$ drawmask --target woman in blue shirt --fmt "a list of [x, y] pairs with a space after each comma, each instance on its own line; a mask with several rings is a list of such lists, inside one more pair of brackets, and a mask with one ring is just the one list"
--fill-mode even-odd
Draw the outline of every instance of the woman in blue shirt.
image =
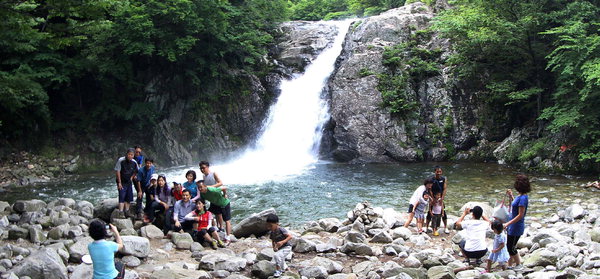
[[95, 241], [89, 244], [88, 248], [93, 265], [93, 279], [120, 279], [124, 277], [124, 267], [122, 263], [116, 263], [114, 259], [114, 254], [123, 248], [123, 243], [116, 227], [111, 224], [109, 226], [115, 238], [116, 243], [111, 241], [110, 242], [105, 240], [107, 231], [105, 223], [103, 221], [96, 219], [91, 222], [89, 228], [89, 234]]
[[196, 181], [197, 175], [196, 177], [196, 172], [192, 170], [188, 170], [185, 175], [187, 180], [183, 185], [184, 189], [186, 189], [190, 192], [191, 198], [192, 196], [191, 200], [194, 204], [200, 197], [200, 192], [197, 185], [195, 179]]
[[525, 217], [528, 205], [528, 194], [531, 190], [531, 186], [528, 177], [520, 173], [516, 178], [514, 185], [515, 190], [520, 194], [515, 199], [512, 192], [509, 188], [507, 194], [511, 202], [511, 219], [503, 225], [507, 230], [507, 247], [510, 257], [508, 263], [508, 265], [514, 264], [514, 269], [522, 269], [521, 262], [516, 246], [520, 237], [524, 234], [525, 224]]

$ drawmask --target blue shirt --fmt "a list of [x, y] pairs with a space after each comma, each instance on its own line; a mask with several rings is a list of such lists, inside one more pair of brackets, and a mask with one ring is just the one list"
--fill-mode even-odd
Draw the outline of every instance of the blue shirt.
[[88, 248], [93, 264], [93, 279], [112, 279], [116, 277], [119, 273], [115, 267], [114, 255], [118, 250], [118, 244], [114, 242], [110, 241], [101, 240], [99, 241], [95, 241], [89, 244]]
[[[527, 213], [528, 201], [528, 195], [520, 195], [511, 203], [511, 215], [510, 220], [516, 217], [519, 213], [519, 207], [525, 207], [525, 213]], [[524, 216], [519, 221], [509, 226], [507, 230], [507, 234], [514, 236], [519, 236], [523, 235], [525, 227], [525, 214]]]
[[147, 187], [150, 183], [150, 179], [155, 170], [155, 168], [153, 165], [149, 168], [151, 169], [146, 169], [146, 166], [141, 167], [138, 171], [137, 178], [140, 182], [143, 189]]
[[195, 181], [191, 183], [188, 181], [182, 184], [182, 186], [189, 191], [192, 199], [193, 199], [197, 196], [198, 192], [198, 186], [197, 186]]
[[144, 162], [144, 156], [142, 155], [138, 155], [140, 156], [135, 156], [134, 159], [138, 164], [139, 165], [141, 166]]

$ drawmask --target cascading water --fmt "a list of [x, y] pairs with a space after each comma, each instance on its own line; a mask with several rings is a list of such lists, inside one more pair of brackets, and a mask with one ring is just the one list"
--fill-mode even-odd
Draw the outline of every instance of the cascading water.
[[347, 32], [350, 20], [337, 22], [330, 22], [338, 27], [338, 33], [331, 47], [325, 50], [306, 68], [305, 73], [293, 79], [282, 81], [280, 86], [281, 94], [275, 104], [271, 107], [268, 117], [254, 146], [244, 151], [238, 159], [226, 164], [215, 167], [222, 177], [227, 177], [227, 184], [253, 184], [284, 179], [287, 177], [300, 174], [318, 160], [318, 149], [322, 134], [323, 126], [329, 118], [327, 103], [321, 97], [326, 82], [333, 71], [335, 62], [341, 51], [344, 38]]

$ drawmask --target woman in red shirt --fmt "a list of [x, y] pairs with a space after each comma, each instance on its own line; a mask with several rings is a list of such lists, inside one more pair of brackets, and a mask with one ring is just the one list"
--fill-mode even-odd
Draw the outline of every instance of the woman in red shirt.
[[196, 209], [185, 216], [185, 220], [195, 221], [193, 234], [198, 242], [206, 241], [210, 244], [213, 249], [217, 249], [217, 247], [225, 248], [225, 244], [221, 241], [217, 232], [217, 228], [212, 226], [212, 221], [213, 217], [211, 212], [206, 210], [204, 203], [200, 199], [196, 201]]

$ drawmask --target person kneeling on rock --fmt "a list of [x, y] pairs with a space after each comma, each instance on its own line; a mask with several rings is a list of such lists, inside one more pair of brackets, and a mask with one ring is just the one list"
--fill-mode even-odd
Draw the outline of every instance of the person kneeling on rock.
[[204, 203], [200, 200], [196, 200], [196, 209], [185, 216], [185, 221], [194, 221], [194, 231], [192, 235], [195, 236], [196, 241], [201, 242], [206, 241], [211, 244], [212, 249], [217, 249], [217, 246], [223, 248], [225, 247], [224, 243], [220, 240], [216, 227], [212, 226], [212, 213], [206, 210]]
[[117, 228], [111, 224], [108, 226], [113, 233], [116, 243], [111, 241], [109, 242], [105, 240], [106, 236], [107, 227], [103, 221], [99, 220], [93, 220], [89, 226], [89, 235], [95, 240], [87, 246], [88, 248], [93, 265], [93, 279], [119, 279], [124, 278], [125, 269], [123, 264], [114, 260], [114, 253], [123, 249], [123, 243]]
[[267, 228], [270, 232], [270, 238], [272, 242], [275, 253], [273, 257], [276, 265], [275, 277], [280, 277], [287, 268], [285, 261], [286, 257], [290, 253], [292, 248], [290, 242], [288, 241], [292, 239], [292, 235], [284, 228], [279, 225], [279, 220], [278, 216], [274, 214], [269, 214], [266, 219], [267, 224]]
[[[480, 265], [481, 261], [480, 258], [486, 255], [488, 249], [485, 241], [486, 235], [489, 225], [489, 221], [483, 214], [483, 210], [480, 206], [476, 206], [471, 209], [466, 208], [461, 217], [456, 221], [455, 226], [463, 229], [467, 232], [462, 235], [466, 238], [460, 242], [459, 246], [466, 259], [465, 262], [469, 264], [469, 259], [476, 259], [476, 265]], [[472, 213], [473, 220], [462, 221], [470, 213]]]

